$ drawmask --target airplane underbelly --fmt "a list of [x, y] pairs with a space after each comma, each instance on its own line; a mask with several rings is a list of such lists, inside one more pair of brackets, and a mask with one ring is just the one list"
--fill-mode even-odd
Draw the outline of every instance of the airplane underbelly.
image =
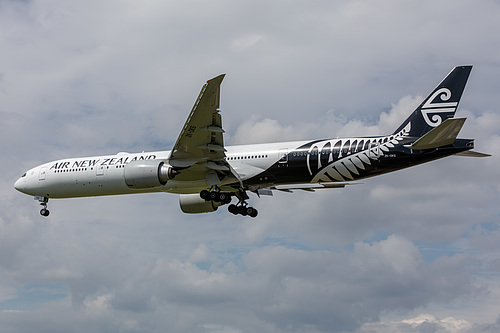
[[[51, 198], [69, 198], [76, 197], [99, 196], [140, 193], [145, 191], [136, 190], [129, 188], [125, 183], [122, 176], [116, 175], [112, 175], [108, 174], [98, 175], [95, 173], [81, 174], [72, 174], [60, 175], [58, 174], [52, 175], [45, 180], [44, 193], [42, 195]], [[149, 192], [156, 192], [154, 191], [146, 191]]]

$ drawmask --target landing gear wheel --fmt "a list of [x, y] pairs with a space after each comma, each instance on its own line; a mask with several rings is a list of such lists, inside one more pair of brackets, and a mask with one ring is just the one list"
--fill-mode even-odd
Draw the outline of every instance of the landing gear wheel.
[[254, 218], [258, 215], [258, 211], [254, 208], [252, 207], [248, 207], [247, 209], [247, 213], [250, 217]]
[[40, 210], [40, 214], [45, 217], [49, 216], [49, 210], [47, 209], [48, 201], [49, 201], [48, 197], [40, 197], [36, 196], [35, 199], [39, 201], [41, 206], [42, 206], [42, 209]]
[[209, 197], [211, 201], [212, 200], [216, 202], [220, 202], [220, 196], [219, 192], [218, 192], [213, 191], [209, 193]]
[[228, 211], [231, 213], [235, 215], [237, 215], [239, 213], [238, 208], [236, 205], [232, 204], [230, 206], [229, 204]]
[[210, 201], [219, 202], [223, 204], [227, 204], [231, 202], [231, 194], [229, 193], [221, 192], [218, 190], [214, 190], [210, 191], [206, 190], [202, 190], [200, 193], [200, 197], [206, 201]]
[[228, 203], [231, 201], [231, 196], [229, 194], [225, 193], [220, 193], [218, 194], [219, 196], [219, 201], [223, 203], [223, 204], [227, 204]]
[[249, 206], [241, 205], [237, 206], [237, 205], [232, 204], [228, 206], [228, 210], [229, 212], [235, 215], [249, 216], [253, 218], [254, 218], [258, 215], [258, 211], [254, 208]]
[[202, 190], [200, 193], [200, 197], [205, 200], [208, 201], [210, 200], [210, 192], [206, 190]]
[[246, 216], [247, 214], [247, 207], [243, 206], [238, 206], [238, 213], [243, 216]]

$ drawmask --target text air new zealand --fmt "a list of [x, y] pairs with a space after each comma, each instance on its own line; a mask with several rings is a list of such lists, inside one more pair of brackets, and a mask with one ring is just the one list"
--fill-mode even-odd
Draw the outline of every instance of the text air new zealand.
[[236, 199], [236, 204], [227, 205], [230, 213], [256, 217], [258, 211], [247, 203], [249, 191], [260, 195], [271, 195], [276, 190], [290, 192], [296, 189], [311, 191], [318, 189], [341, 188], [362, 179], [390, 172], [453, 155], [481, 157], [489, 155], [472, 151], [474, 140], [457, 138], [466, 118], [453, 118], [473, 66], [460, 66], [454, 68], [445, 78], [393, 133], [383, 136], [369, 137], [363, 136], [348, 138], [232, 146], [225, 146], [222, 119], [219, 108], [220, 88], [224, 75], [218, 76], [208, 81], [203, 87], [176, 142], [170, 151], [163, 151], [137, 154], [121, 153], [117, 155], [71, 158], [45, 163], [28, 171], [14, 183], [16, 189], [39, 200], [42, 207], [40, 212], [44, 217], [49, 215], [47, 204], [49, 199], [157, 192], [167, 192], [179, 194], [181, 210], [186, 213], [212, 212]]

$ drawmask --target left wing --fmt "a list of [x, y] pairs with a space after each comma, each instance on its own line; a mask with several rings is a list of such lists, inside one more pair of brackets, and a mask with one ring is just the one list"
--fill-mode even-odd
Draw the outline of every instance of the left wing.
[[238, 175], [231, 168], [225, 159], [226, 157], [223, 138], [222, 118], [219, 112], [220, 100], [220, 86], [225, 74], [222, 74], [210, 80], [203, 86], [197, 99], [170, 154], [169, 163], [172, 167], [183, 171], [176, 176], [176, 180], [198, 180], [205, 179], [211, 186], [221, 184], [218, 174], [231, 175], [239, 181]]

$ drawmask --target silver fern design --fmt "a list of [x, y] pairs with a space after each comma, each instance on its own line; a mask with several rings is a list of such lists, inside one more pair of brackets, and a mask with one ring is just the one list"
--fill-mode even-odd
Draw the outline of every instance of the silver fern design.
[[[311, 162], [315, 162], [309, 156], [314, 155], [315, 151], [324, 152], [324, 146], [341, 147], [339, 155], [335, 160], [333, 150], [330, 151], [328, 160], [329, 164], [325, 166], [320, 165], [321, 159], [317, 158], [319, 172], [313, 177], [312, 182], [318, 182], [347, 181], [356, 179], [366, 167], [372, 165], [372, 162], [378, 160], [381, 156], [390, 152], [391, 148], [393, 148], [407, 137], [411, 129], [411, 122], [398, 133], [394, 135], [376, 138], [340, 139], [336, 141], [328, 141], [320, 142], [312, 147], [309, 152], [307, 162], [309, 171], [312, 176], [311, 167]], [[317, 146], [322, 144], [321, 149]]]

